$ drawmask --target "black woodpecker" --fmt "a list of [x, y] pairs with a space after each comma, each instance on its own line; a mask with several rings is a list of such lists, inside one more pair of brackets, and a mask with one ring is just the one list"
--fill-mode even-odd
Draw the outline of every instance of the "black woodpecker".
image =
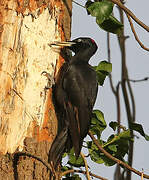
[[77, 159], [82, 148], [83, 140], [87, 135], [90, 125], [93, 107], [95, 103], [96, 98], [98, 89], [98, 86], [96, 77], [96, 73], [92, 67], [88, 63], [90, 59], [95, 53], [97, 50], [97, 45], [93, 39], [84, 37], [80, 37], [72, 41], [62, 42], [56, 42], [50, 45], [53, 46], [61, 46], [67, 48], [76, 54], [64, 63], [59, 73], [57, 82], [54, 86], [53, 91], [53, 98], [55, 102], [56, 111], [58, 115], [58, 119], [59, 129], [57, 136], [54, 141], [51, 147], [49, 154], [49, 160], [53, 165], [55, 169], [57, 165], [61, 160], [62, 155], [65, 151], [69, 151], [73, 146], [74, 148], [75, 155]]

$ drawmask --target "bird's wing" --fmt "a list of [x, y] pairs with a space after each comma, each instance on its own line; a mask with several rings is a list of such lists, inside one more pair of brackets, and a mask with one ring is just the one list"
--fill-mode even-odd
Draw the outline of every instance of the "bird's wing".
[[90, 81], [90, 85], [89, 85], [87, 90], [88, 94], [87, 97], [88, 95], [89, 106], [90, 104], [92, 110], [95, 103], [97, 95], [98, 90], [98, 86], [96, 72], [92, 69], [91, 68], [91, 73], [89, 77], [88, 78], [89, 83]]
[[79, 156], [82, 145], [83, 140], [86, 135], [87, 135], [90, 124], [92, 110], [94, 98], [93, 97], [96, 93], [96, 88], [96, 84], [91, 82], [91, 80], [96, 81], [96, 78], [92, 77], [89, 81], [88, 79], [82, 72], [82, 67], [80, 70], [79, 67], [74, 66], [71, 66], [65, 75], [64, 79], [63, 80], [63, 88], [67, 96], [64, 107], [65, 107], [66, 111], [66, 119], [69, 123], [69, 129], [71, 137], [71, 138], [74, 148], [75, 153], [77, 157]]

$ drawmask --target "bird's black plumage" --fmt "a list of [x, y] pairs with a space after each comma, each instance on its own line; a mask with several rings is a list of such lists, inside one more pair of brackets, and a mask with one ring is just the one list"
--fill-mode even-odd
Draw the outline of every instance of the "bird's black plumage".
[[69, 151], [73, 146], [76, 157], [78, 157], [80, 153], [83, 141], [87, 134], [90, 126], [92, 111], [97, 95], [97, 91], [98, 87], [96, 77], [96, 73], [92, 67], [87, 63], [94, 54], [96, 52], [97, 48], [95, 41], [89, 38], [78, 38], [70, 42], [64, 43], [56, 43], [53, 45], [59, 45], [66, 46], [76, 54], [63, 65], [59, 73], [58, 79], [54, 87], [53, 95], [55, 102], [56, 109], [58, 116], [58, 121], [60, 128], [56, 138], [53, 143], [50, 151], [49, 160], [53, 162], [55, 167], [61, 159], [61, 157], [65, 150]]

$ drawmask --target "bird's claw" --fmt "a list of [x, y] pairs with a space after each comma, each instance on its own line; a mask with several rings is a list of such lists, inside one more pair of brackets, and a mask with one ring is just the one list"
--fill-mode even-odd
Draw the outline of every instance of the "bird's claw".
[[45, 89], [49, 89], [52, 88], [52, 87], [54, 83], [54, 76], [49, 73], [45, 71], [44, 71], [40, 74], [46, 76], [48, 80], [48, 82], [46, 86], [45, 85]]

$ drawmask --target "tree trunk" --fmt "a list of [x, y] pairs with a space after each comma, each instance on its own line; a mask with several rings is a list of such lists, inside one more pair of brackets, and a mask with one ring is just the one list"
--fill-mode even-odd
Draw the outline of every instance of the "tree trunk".
[[[0, 154], [0, 179], [7, 179], [11, 180], [15, 179], [24, 180], [40, 179], [45, 180], [49, 179], [49, 172], [45, 166], [39, 161], [33, 158], [25, 156], [20, 156], [15, 159], [13, 155], [17, 152], [22, 151], [33, 155], [39, 157], [46, 162], [48, 162], [48, 155], [51, 144], [57, 133], [57, 120], [52, 100], [52, 89], [47, 87], [51, 87], [54, 80], [63, 60], [58, 53], [53, 51], [48, 44], [49, 42], [65, 40], [70, 38], [71, 14], [71, 0], [4, 0], [6, 1], [0, 0]], [[44, 70], [49, 74], [48, 78], [43, 74]]]

